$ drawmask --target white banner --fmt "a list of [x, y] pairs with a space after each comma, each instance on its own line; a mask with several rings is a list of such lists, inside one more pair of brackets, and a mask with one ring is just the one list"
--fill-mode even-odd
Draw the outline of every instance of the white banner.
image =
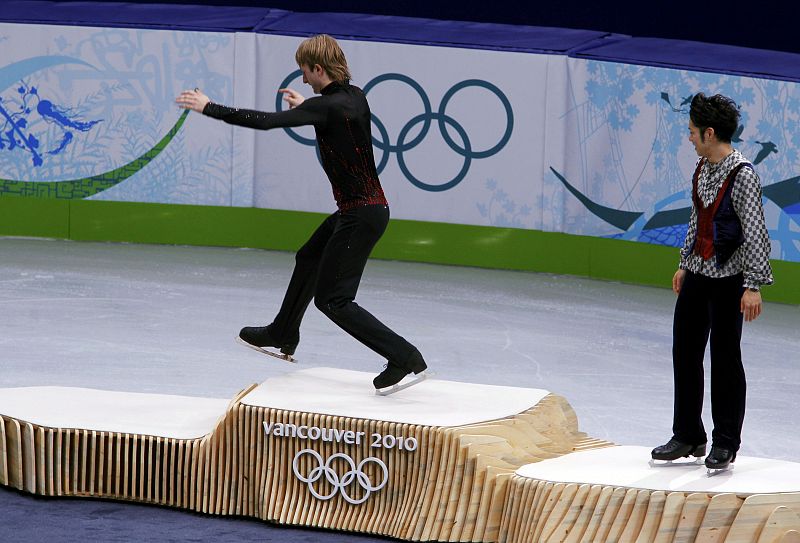
[[[476, 224], [502, 224], [538, 228], [538, 217], [533, 211], [538, 196], [536, 187], [541, 176], [545, 98], [545, 87], [531, 82], [547, 80], [548, 61], [558, 57], [489, 51], [365, 42], [341, 41], [354, 78], [353, 83], [366, 91], [373, 115], [374, 152], [381, 180], [395, 218]], [[256, 206], [309, 211], [331, 211], [334, 207], [331, 189], [315, 155], [313, 127], [281, 130], [256, 137]], [[311, 97], [311, 88], [303, 84], [293, 56], [301, 38], [273, 36], [257, 36], [258, 87], [256, 108], [274, 111], [278, 88], [286, 84]], [[513, 198], [519, 209], [506, 209]]]
[[700, 91], [710, 95], [719, 93], [732, 98], [741, 108], [740, 125], [733, 138], [733, 143], [754, 165], [762, 180], [766, 220], [772, 244], [772, 258], [800, 262], [800, 185], [798, 181], [800, 162], [797, 147], [800, 124], [800, 87], [797, 83], [606, 62], [569, 59], [565, 104], [557, 115], [566, 148], [547, 146], [547, 170], [543, 178], [545, 229], [583, 235], [610, 237], [680, 247], [685, 237], [690, 208], [691, 177], [698, 157], [688, 140], [689, 107], [692, 97]]
[[[680, 246], [688, 217], [688, 192], [695, 155], [687, 140], [688, 104], [695, 92], [724, 93], [742, 107], [742, 124], [733, 142], [754, 164], [762, 178], [768, 227], [773, 241], [773, 258], [800, 262], [800, 156], [796, 151], [800, 129], [800, 88], [797, 83], [574, 59], [564, 56], [342, 40], [355, 83], [366, 91], [373, 114], [373, 144], [379, 175], [395, 218], [532, 229], [617, 238]], [[184, 115], [173, 102], [180, 90], [199, 87], [218, 103], [268, 111], [283, 107], [277, 89], [288, 85], [311, 97], [293, 58], [301, 38], [268, 35], [0, 24], [0, 197], [88, 198], [127, 201], [237, 206], [323, 212], [335, 210], [331, 188], [316, 156], [313, 127], [263, 132], [228, 125], [195, 113]]]
[[[199, 87], [229, 102], [233, 97], [234, 35], [224, 34], [108, 28], [93, 28], [0, 24], [2, 51], [0, 73], [0, 195], [31, 195], [64, 198], [76, 197], [128, 201], [223, 205], [232, 204], [231, 159], [232, 131], [198, 116], [181, 125], [181, 112], [175, 107], [174, 98], [181, 89]], [[234, 182], [252, 185], [250, 178]]]

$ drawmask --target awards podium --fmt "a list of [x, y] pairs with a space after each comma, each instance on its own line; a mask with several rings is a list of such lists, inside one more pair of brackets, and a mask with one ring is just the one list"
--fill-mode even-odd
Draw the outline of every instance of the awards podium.
[[38, 495], [98, 497], [168, 506], [209, 514], [247, 516], [277, 523], [378, 534], [411, 541], [692, 541], [681, 537], [692, 532], [720, 534], [727, 525], [724, 537], [702, 541], [761, 541], [751, 534], [767, 534], [765, 541], [792, 541], [800, 527], [800, 465], [740, 457], [733, 472], [708, 478], [695, 467], [649, 468], [649, 449], [614, 446], [579, 432], [576, 416], [565, 399], [544, 390], [474, 384], [431, 379], [389, 397], [373, 395], [372, 374], [329, 368], [311, 368], [273, 378], [244, 390], [231, 400], [225, 400], [54, 387], [0, 389], [0, 484]]
[[647, 463], [651, 448], [636, 446], [617, 446], [580, 452], [524, 466], [513, 476], [501, 533], [505, 542], [557, 541], [704, 542], [751, 543], [800, 542], [800, 464], [796, 463], [742, 456], [737, 457], [733, 469], [710, 476], [704, 465], [685, 462], [654, 466]]

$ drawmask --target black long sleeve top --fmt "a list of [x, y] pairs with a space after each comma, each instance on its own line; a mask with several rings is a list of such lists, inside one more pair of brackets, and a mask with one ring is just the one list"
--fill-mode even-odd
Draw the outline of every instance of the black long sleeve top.
[[234, 125], [264, 130], [309, 125], [314, 126], [323, 168], [332, 186], [334, 197], [340, 212], [362, 206], [378, 204], [388, 205], [376, 171], [371, 138], [371, 114], [366, 97], [361, 89], [348, 83], [333, 82], [322, 89], [320, 96], [308, 98], [295, 108], [280, 112], [265, 112], [227, 107], [210, 102], [204, 107], [203, 114]]

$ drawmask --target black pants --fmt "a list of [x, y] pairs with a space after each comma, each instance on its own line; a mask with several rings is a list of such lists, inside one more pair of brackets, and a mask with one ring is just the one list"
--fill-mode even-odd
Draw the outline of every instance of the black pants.
[[712, 444], [735, 451], [739, 449], [745, 409], [746, 383], [740, 348], [743, 319], [739, 304], [744, 291], [742, 274], [721, 278], [711, 278], [687, 271], [675, 308], [673, 330], [673, 363], [675, 387], [673, 428], [674, 437], [684, 443], [697, 444], [706, 442], [706, 435], [701, 416], [704, 386], [703, 360], [705, 349], [710, 337], [711, 380], [711, 402], [713, 423]]
[[409, 342], [391, 330], [366, 310], [354, 302], [363, 272], [371, 251], [384, 232], [389, 221], [389, 207], [382, 205], [370, 205], [343, 212], [337, 212], [328, 217], [317, 229], [306, 243], [296, 254], [296, 265], [281, 307], [270, 329], [274, 336], [281, 341], [291, 341], [299, 337], [299, 328], [306, 309], [313, 298], [318, 309], [344, 330], [366, 346], [388, 360], [404, 363], [416, 349]]

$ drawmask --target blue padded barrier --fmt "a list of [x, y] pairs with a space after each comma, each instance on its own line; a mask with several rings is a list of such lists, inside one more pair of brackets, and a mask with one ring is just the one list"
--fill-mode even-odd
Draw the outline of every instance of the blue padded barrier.
[[104, 2], [84, 1], [64, 2], [41, 0], [1, 0], [0, 5], [0, 22], [86, 26], [120, 27], [212, 31], [222, 32], [249, 31], [261, 23], [284, 16], [287, 12], [282, 10], [229, 6], [186, 5], [168, 4], [138, 4], [130, 2]]
[[445, 21], [433, 19], [347, 13], [298, 13], [288, 12], [285, 17], [263, 21], [254, 31], [263, 33], [304, 36], [323, 33], [347, 39], [473, 48], [557, 54], [563, 54], [605, 41], [617, 41], [626, 37], [597, 31], [457, 21]]
[[256, 7], [162, 4], [139, 4], [128, 2], [88, 1], [4, 0], [0, 5], [0, 22], [195, 30], [226, 32], [239, 31], [304, 36], [322, 32], [347, 39], [568, 55], [577, 58], [793, 81], [800, 81], [800, 54], [679, 40], [634, 37], [589, 30], [511, 25], [349, 13], [304, 13]]
[[571, 56], [578, 58], [654, 66], [695, 71], [699, 71], [792, 81], [800, 81], [800, 54], [698, 42], [655, 38], [638, 38], [634, 37], [623, 41], [612, 41], [591, 44], [579, 51], [572, 52]]

